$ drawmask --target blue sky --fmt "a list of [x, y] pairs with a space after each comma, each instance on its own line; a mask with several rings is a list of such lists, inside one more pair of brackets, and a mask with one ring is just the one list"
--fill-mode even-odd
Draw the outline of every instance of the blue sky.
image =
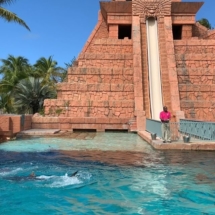
[[[0, 27], [1, 31], [0, 38], [0, 59], [6, 59], [9, 54], [16, 56], [22, 56], [28, 59], [31, 64], [33, 64], [41, 57], [46, 57], [53, 56], [53, 59], [57, 61], [59, 66], [64, 66], [64, 63], [68, 63], [72, 58], [80, 53], [85, 43], [97, 22], [99, 6], [99, 0], [22, 0], [18, 0], [6, 8], [15, 13], [27, 23], [31, 30], [30, 32], [20, 25], [13, 23], [8, 23], [2, 19], [0, 19]], [[215, 0], [205, 0], [205, 4], [197, 15], [197, 19], [204, 18], [202, 17], [209, 19], [210, 23], [215, 27], [215, 15], [214, 17]]]

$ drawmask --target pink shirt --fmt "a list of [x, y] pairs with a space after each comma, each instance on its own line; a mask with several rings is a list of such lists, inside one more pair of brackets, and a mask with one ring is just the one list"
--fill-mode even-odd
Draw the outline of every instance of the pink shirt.
[[168, 112], [163, 111], [160, 113], [160, 117], [161, 121], [169, 121], [171, 117], [171, 116], [170, 112], [166, 111]]

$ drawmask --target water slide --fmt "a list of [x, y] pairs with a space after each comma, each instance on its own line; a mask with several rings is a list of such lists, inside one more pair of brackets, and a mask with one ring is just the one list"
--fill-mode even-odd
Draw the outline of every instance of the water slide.
[[161, 82], [160, 65], [158, 40], [157, 21], [155, 18], [150, 18], [146, 20], [147, 30], [147, 35], [148, 55], [149, 75], [150, 90], [150, 94], [151, 114], [151, 118], [157, 120], [159, 120], [159, 115], [160, 113], [163, 109], [163, 103], [161, 87]]

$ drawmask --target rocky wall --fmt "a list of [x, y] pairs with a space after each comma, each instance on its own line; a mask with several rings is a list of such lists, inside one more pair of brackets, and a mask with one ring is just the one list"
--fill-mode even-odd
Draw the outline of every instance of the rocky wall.
[[177, 71], [179, 85], [180, 99], [181, 110], [185, 111], [185, 116], [186, 118], [206, 120], [207, 121], [215, 121], [215, 40], [186, 40], [182, 41], [175, 41], [175, 51]]
[[83, 93], [78, 91], [65, 91], [67, 92], [62, 91], [58, 91], [58, 98], [60, 98], [63, 100], [72, 100], [76, 101], [85, 100], [99, 100], [103, 101], [110, 100], [128, 100], [126, 99], [132, 100], [134, 99], [134, 95], [133, 92], [87, 92]]
[[44, 104], [45, 108], [45, 115], [48, 116], [52, 116], [73, 117], [117, 117], [115, 118], [133, 117], [134, 107], [134, 101], [130, 100], [122, 101], [118, 100], [118, 101], [109, 101], [105, 100], [91, 101], [82, 100], [84, 101], [62, 100], [50, 100], [46, 99]]
[[133, 72], [133, 47], [132, 40], [127, 39], [121, 40], [114, 38], [109, 38], [108, 27], [104, 21], [100, 13], [99, 21], [88, 40], [77, 61], [77, 67], [71, 68], [68, 71], [68, 82], [58, 84], [57, 89], [57, 99], [49, 100], [45, 100], [44, 104], [45, 110], [45, 115], [49, 117], [58, 117], [87, 118], [92, 117], [96, 119], [101, 118], [106, 118], [126, 119], [126, 121], [134, 118], [134, 95]]
[[197, 22], [194, 26], [193, 24], [192, 32], [192, 36], [194, 37], [203, 38], [207, 36], [208, 34], [208, 29], [199, 23]]

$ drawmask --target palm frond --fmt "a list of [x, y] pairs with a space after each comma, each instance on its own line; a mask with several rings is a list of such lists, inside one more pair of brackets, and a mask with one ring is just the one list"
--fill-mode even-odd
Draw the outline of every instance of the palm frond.
[[0, 5], [7, 4], [9, 5], [10, 4], [14, 2], [16, 0], [0, 0]]
[[30, 32], [30, 29], [25, 22], [16, 15], [16, 14], [9, 11], [4, 8], [0, 7], [0, 17], [1, 17], [8, 21], [9, 22], [11, 22], [12, 21], [17, 23], [23, 26], [29, 30]]
[[20, 81], [17, 85], [14, 91], [15, 107], [23, 111], [32, 109], [32, 113], [38, 112], [43, 106], [44, 101], [45, 99], [54, 98], [56, 94], [56, 91], [52, 89], [49, 85], [43, 85], [43, 79], [39, 78], [30, 77], [28, 78]]

